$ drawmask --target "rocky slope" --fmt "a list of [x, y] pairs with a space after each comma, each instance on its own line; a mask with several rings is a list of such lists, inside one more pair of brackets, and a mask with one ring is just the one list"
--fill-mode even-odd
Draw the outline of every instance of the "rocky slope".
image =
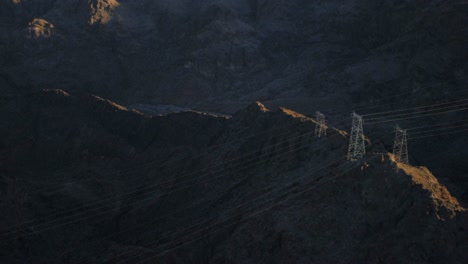
[[399, 171], [382, 143], [383, 138], [370, 138], [367, 155], [362, 162], [349, 163], [344, 160], [348, 140], [346, 131], [328, 127], [327, 136], [319, 139], [314, 134], [315, 120], [285, 108], [272, 111], [260, 103], [252, 104], [228, 118], [194, 112], [189, 112], [149, 117], [97, 96], [53, 90], [47, 90], [33, 94], [2, 99], [0, 106], [0, 209], [3, 213], [0, 219], [0, 263], [316, 263], [466, 263], [468, 219], [465, 202], [449, 192], [427, 168], [397, 164]]
[[[25, 90], [49, 88], [84, 90], [125, 103], [160, 103], [194, 107], [206, 110], [232, 113], [254, 100], [280, 102], [294, 108], [301, 98], [342, 99], [345, 112], [357, 105], [387, 101], [387, 96], [412, 91], [411, 103], [450, 96], [451, 91], [462, 89], [467, 83], [466, 45], [468, 37], [463, 27], [467, 20], [466, 4], [459, 1], [385, 1], [379, 4], [369, 0], [340, 1], [315, 1], [209, 0], [139, 1], [117, 0], [2, 0], [0, 13], [1, 35], [1, 88], [3, 93], [14, 94]], [[342, 111], [331, 104], [319, 105], [322, 110]], [[317, 105], [311, 104], [304, 111], [315, 111]]]

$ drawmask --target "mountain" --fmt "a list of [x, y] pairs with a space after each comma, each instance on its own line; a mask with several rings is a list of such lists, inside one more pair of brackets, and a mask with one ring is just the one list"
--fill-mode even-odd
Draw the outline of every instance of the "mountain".
[[362, 161], [348, 163], [345, 158], [349, 138], [347, 131], [328, 126], [326, 136], [319, 138], [314, 135], [315, 120], [288, 108], [269, 109], [259, 102], [250, 105], [228, 117], [191, 111], [158, 116], [148, 116], [98, 96], [81, 93], [70, 93], [60, 90], [44, 90], [27, 95], [3, 98], [0, 107], [0, 210], [1, 263], [259, 263], [465, 263], [468, 246], [468, 217], [465, 200], [453, 194], [425, 167], [395, 163], [393, 155], [386, 150], [384, 138], [367, 137], [368, 153]]
[[[232, 113], [255, 100], [296, 108], [300, 106], [304, 112], [314, 112], [318, 107], [323, 111], [337, 111], [349, 113], [353, 107], [388, 102], [393, 95], [408, 92], [410, 96], [401, 97], [401, 105], [450, 98], [467, 84], [466, 48], [468, 37], [463, 26], [467, 21], [467, 5], [459, 1], [413, 1], [397, 0], [378, 3], [368, 0], [324, 1], [202, 0], [141, 1], [111, 0], [3, 0], [0, 13], [2, 66], [0, 71], [2, 92], [10, 95], [28, 91], [53, 88], [84, 91], [112, 99], [125, 105], [140, 103], [169, 104], [209, 111]], [[342, 105], [315, 103], [302, 107], [304, 98], [326, 102], [340, 100]]]
[[[354, 109], [359, 115], [455, 100], [467, 97], [467, 54], [468, 36], [463, 26], [467, 21], [467, 5], [459, 1], [385, 1], [379, 4], [369, 0], [340, 1], [324, 1], [198, 0], [133, 1], [115, 0], [68, 0], [64, 1], [44, 0], [1, 0], [0, 21], [0, 93], [9, 96], [25, 94], [44, 89], [58, 89], [95, 94], [131, 108], [135, 106], [138, 110], [153, 109], [189, 109], [230, 115], [257, 100], [262, 101], [269, 108], [286, 107], [310, 115], [320, 110], [329, 120], [339, 120], [348, 116]], [[425, 164], [438, 164], [432, 168], [441, 176], [449, 179], [466, 171], [465, 162], [457, 157], [468, 155], [466, 148], [460, 148], [467, 137], [439, 137], [436, 145], [429, 139], [411, 143], [410, 150]], [[426, 125], [440, 125], [449, 121], [464, 120], [468, 117], [462, 112], [401, 121], [398, 125], [408, 128]], [[367, 132], [380, 136], [389, 132], [390, 126], [378, 126]], [[468, 179], [458, 177], [456, 182], [468, 189]], [[450, 164], [445, 170], [438, 170], [444, 164]]]
[[[376, 263], [466, 263], [466, 203], [468, 198], [467, 135], [461, 130], [466, 124], [467, 77], [468, 6], [464, 1], [350, 0], [268, 0], [0, 0], [0, 204], [3, 215], [0, 219], [0, 263], [94, 263], [106, 259], [108, 263], [135, 263], [147, 256], [164, 263]], [[346, 154], [353, 111], [363, 116], [368, 152], [365, 162], [351, 164], [341, 160]], [[408, 131], [409, 166], [392, 162], [392, 132], [397, 124]], [[327, 137], [318, 140], [314, 135], [316, 110], [324, 114], [329, 127]], [[168, 193], [175, 185], [184, 189]]]

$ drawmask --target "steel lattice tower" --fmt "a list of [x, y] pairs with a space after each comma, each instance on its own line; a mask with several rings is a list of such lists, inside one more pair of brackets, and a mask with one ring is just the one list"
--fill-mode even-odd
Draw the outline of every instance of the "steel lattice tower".
[[322, 135], [326, 135], [326, 130], [327, 128], [325, 124], [325, 116], [321, 113], [317, 111], [316, 114], [316, 120], [315, 135], [319, 137], [319, 139]]
[[395, 156], [395, 162], [401, 162], [399, 163], [409, 164], [408, 158], [407, 139], [407, 130], [402, 129], [397, 125], [395, 128], [395, 135], [393, 149], [393, 153]]
[[365, 143], [363, 131], [363, 121], [362, 116], [357, 115], [354, 111], [352, 114], [352, 126], [349, 145], [347, 158], [348, 160], [355, 161], [361, 159], [365, 154]]

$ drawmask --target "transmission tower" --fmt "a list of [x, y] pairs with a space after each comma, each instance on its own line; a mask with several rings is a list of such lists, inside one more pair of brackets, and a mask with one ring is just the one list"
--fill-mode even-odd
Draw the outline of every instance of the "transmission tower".
[[393, 149], [393, 153], [395, 156], [395, 161], [400, 163], [409, 164], [408, 159], [407, 138], [407, 130], [402, 129], [397, 125], [395, 128], [395, 135]]
[[317, 111], [316, 114], [316, 120], [315, 135], [319, 137], [319, 138], [323, 135], [327, 136], [326, 135], [326, 128], [327, 130], [325, 123], [325, 116], [321, 113]]
[[365, 154], [365, 145], [363, 131], [363, 123], [362, 116], [357, 115], [354, 111], [352, 114], [352, 126], [349, 145], [347, 158], [348, 160], [355, 161], [361, 159]]

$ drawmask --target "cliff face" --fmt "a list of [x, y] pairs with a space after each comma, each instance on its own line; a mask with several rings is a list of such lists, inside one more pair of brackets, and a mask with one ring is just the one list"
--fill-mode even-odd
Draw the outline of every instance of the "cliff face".
[[368, 154], [361, 163], [347, 163], [344, 158], [348, 140], [346, 132], [329, 126], [327, 136], [319, 139], [314, 134], [315, 120], [288, 109], [270, 110], [260, 103], [253, 104], [229, 118], [194, 112], [149, 117], [99, 97], [48, 89], [31, 96], [2, 99], [0, 135], [0, 205], [4, 217], [0, 218], [1, 248], [0, 263], [138, 263], [142, 261], [168, 263], [374, 263], [464, 263], [466, 259], [468, 221], [465, 207], [425, 168], [399, 164], [397, 173], [391, 156], [381, 145], [381, 139], [369, 139]]

